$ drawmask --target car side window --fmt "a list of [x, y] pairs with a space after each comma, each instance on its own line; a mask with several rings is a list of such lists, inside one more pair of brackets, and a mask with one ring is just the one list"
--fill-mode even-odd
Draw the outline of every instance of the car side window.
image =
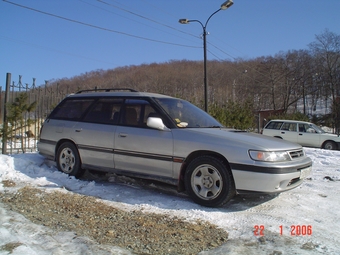
[[147, 127], [147, 118], [151, 116], [156, 117], [154, 116], [159, 116], [155, 109], [150, 104], [147, 100], [139, 99], [127, 99], [125, 102], [124, 111], [122, 119], [122, 123], [123, 125], [140, 127]]
[[291, 131], [292, 132], [296, 132], [297, 130], [297, 124], [295, 123], [291, 123], [287, 122], [283, 124], [281, 128], [281, 130]]
[[281, 127], [283, 123], [284, 122], [280, 122], [272, 121], [273, 122], [269, 122], [266, 127], [268, 129], [275, 129], [279, 130]]
[[310, 126], [307, 124], [305, 124], [299, 123], [299, 132], [303, 132], [314, 133], [310, 131]]
[[89, 122], [103, 124], [118, 124], [120, 116], [120, 110], [122, 106], [124, 100], [120, 99], [110, 98], [102, 98], [104, 99], [99, 99], [91, 108], [84, 118], [84, 122]]
[[316, 129], [311, 125], [309, 124], [307, 125], [306, 126], [306, 132], [309, 133], [317, 133]]
[[130, 126], [138, 126], [140, 121], [140, 114], [141, 112], [140, 105], [130, 105], [125, 108], [123, 125], [124, 124]]
[[94, 101], [94, 99], [69, 99], [60, 104], [54, 109], [49, 117], [50, 118], [54, 119], [75, 120], [80, 120], [80, 119], [84, 113], [88, 108]]

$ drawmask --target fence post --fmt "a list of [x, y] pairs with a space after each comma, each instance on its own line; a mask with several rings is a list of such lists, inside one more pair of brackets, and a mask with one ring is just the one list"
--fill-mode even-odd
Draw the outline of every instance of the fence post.
[[7, 114], [7, 105], [9, 98], [10, 89], [11, 77], [11, 73], [7, 73], [6, 78], [6, 82], [5, 97], [4, 102], [3, 121], [3, 131], [4, 131], [2, 135], [2, 154], [7, 154], [7, 135], [6, 133], [8, 129]]

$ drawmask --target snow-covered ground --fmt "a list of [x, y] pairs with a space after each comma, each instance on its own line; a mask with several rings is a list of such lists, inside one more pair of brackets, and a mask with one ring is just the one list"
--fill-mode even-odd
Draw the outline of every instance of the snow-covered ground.
[[[116, 207], [126, 210], [130, 209], [178, 216], [190, 220], [203, 220], [213, 223], [229, 232], [229, 238], [228, 242], [214, 250], [199, 253], [203, 254], [340, 254], [340, 151], [329, 151], [318, 149], [304, 148], [313, 161], [313, 172], [302, 185], [297, 188], [279, 195], [236, 196], [232, 201], [222, 208], [206, 208], [193, 203], [187, 196], [178, 194], [169, 188], [162, 189], [158, 184], [149, 184], [144, 186], [127, 179], [123, 182], [113, 178], [108, 182], [80, 180], [68, 176], [60, 172], [37, 153], [29, 153], [10, 156], [0, 155], [0, 191], [4, 193], [5, 189], [1, 182], [5, 180], [12, 180], [18, 185], [14, 188], [19, 188], [29, 184], [37, 187], [52, 190], [65, 189], [75, 193], [94, 196]], [[130, 254], [129, 251], [116, 247], [100, 247], [85, 237], [75, 238], [74, 233], [59, 233], [51, 235], [52, 231], [46, 227], [34, 224], [18, 213], [8, 210], [4, 205], [0, 204], [0, 255], [10, 253], [1, 248], [10, 243], [21, 243], [11, 254]]]

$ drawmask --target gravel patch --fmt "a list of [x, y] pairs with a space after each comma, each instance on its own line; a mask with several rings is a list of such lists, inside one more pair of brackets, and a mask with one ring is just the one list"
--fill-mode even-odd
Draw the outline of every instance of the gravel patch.
[[[178, 218], [165, 215], [146, 213], [139, 211], [126, 211], [115, 208], [102, 202], [94, 197], [81, 195], [66, 191], [64, 192], [58, 191], [50, 192], [27, 186], [13, 192], [5, 192], [1, 193], [0, 200], [7, 205], [10, 209], [23, 215], [32, 222], [45, 226], [57, 231], [70, 231], [76, 233], [77, 236], [85, 236], [93, 240], [99, 244], [117, 246], [127, 249], [136, 254], [196, 254], [202, 251], [210, 250], [218, 247], [227, 241], [228, 237], [227, 232], [210, 223], [201, 221], [192, 222], [188, 222]], [[3, 181], [3, 185], [9, 187], [14, 187], [16, 183]]]

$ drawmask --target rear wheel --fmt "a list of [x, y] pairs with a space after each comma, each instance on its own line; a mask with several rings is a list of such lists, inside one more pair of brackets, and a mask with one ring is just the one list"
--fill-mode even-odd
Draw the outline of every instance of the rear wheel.
[[235, 194], [235, 186], [233, 180], [232, 175], [229, 169], [224, 165], [222, 161], [212, 156], [200, 156], [192, 161], [188, 166], [185, 176], [185, 183], [186, 189], [188, 193], [192, 198], [195, 202], [201, 205], [211, 207], [215, 207], [220, 206], [228, 202]]
[[57, 155], [57, 166], [59, 170], [67, 174], [72, 176], [79, 177], [84, 173], [83, 169], [81, 169], [80, 165], [81, 167], [80, 159], [78, 151], [76, 147], [73, 143], [69, 142], [65, 142], [58, 148]]
[[336, 144], [332, 141], [327, 141], [323, 144], [323, 148], [329, 150], [336, 150], [337, 148]]

